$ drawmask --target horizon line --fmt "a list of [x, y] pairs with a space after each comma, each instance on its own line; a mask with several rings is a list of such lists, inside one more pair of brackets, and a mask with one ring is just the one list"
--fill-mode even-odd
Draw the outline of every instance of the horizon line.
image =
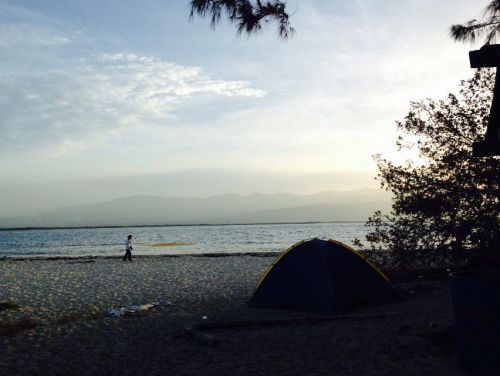
[[160, 227], [185, 227], [208, 226], [246, 226], [269, 225], [288, 225], [297, 224], [301, 225], [308, 224], [317, 224], [340, 223], [366, 223], [366, 220], [354, 220], [350, 221], [315, 221], [293, 222], [263, 222], [241, 223], [206, 223], [178, 224], [154, 224], [148, 225], [144, 224], [130, 225], [106, 225], [98, 226], [100, 225], [92, 226], [63, 226], [59, 227], [55, 226], [46, 226], [10, 227], [0, 227], [0, 231], [20, 231], [43, 230], [61, 230], [84, 229], [131, 228]]

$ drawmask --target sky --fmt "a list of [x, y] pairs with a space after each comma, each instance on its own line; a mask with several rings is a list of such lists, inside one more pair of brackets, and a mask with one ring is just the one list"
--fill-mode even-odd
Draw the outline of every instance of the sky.
[[189, 20], [189, 0], [0, 0], [0, 217], [30, 214], [63, 206], [92, 203], [134, 195], [187, 196], [203, 197], [226, 193], [281, 192], [306, 193], [377, 186], [377, 168], [372, 156], [377, 153], [397, 162], [415, 155], [396, 151], [396, 120], [403, 120], [411, 100], [442, 98], [473, 74], [468, 62], [468, 50], [478, 47], [453, 42], [447, 34], [450, 25], [478, 17], [488, 1], [452, 0], [290, 0], [287, 5], [296, 34], [284, 43], [271, 22], [256, 36], [238, 36], [235, 27], [223, 22], [213, 31], [206, 19]]

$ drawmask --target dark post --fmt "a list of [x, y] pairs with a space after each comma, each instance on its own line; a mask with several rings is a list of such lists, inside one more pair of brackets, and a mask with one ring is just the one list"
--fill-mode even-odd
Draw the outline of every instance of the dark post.
[[494, 88], [492, 104], [488, 123], [484, 139], [473, 144], [473, 155], [479, 157], [500, 155], [500, 45], [496, 44], [494, 45], [485, 45], [480, 50], [470, 51], [469, 56], [471, 68], [496, 67], [496, 73], [495, 84]]

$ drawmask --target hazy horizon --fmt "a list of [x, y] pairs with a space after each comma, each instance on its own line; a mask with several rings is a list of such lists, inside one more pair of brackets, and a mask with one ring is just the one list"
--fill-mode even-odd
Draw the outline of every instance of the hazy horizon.
[[[75, 181], [65, 180], [26, 185], [11, 183], [3, 184], [0, 188], [0, 206], [2, 210], [0, 217], [5, 216], [32, 215], [42, 211], [51, 210], [67, 206], [93, 204], [119, 198], [134, 196], [190, 197], [204, 198], [216, 195], [233, 194], [247, 195], [257, 193], [274, 194], [278, 193], [311, 194], [327, 191], [345, 191], [363, 188], [378, 188], [378, 183], [369, 175], [347, 173], [343, 174], [319, 174], [289, 175], [269, 174], [202, 171], [190, 172], [188, 171], [162, 175], [145, 175], [103, 178], [99, 179]], [[24, 196], [24, 200], [12, 199], [20, 195]]]
[[214, 195], [205, 198], [180, 196], [171, 197], [146, 195], [119, 197], [106, 201], [80, 205], [75, 205], [16, 216], [0, 216], [0, 228], [29, 227], [72, 227], [158, 225], [205, 224], [269, 223], [284, 223], [364, 221], [377, 210], [388, 211], [390, 204], [390, 193], [372, 188], [341, 191], [326, 191], [313, 194], [295, 194], [287, 192], [268, 194], [263, 193]]

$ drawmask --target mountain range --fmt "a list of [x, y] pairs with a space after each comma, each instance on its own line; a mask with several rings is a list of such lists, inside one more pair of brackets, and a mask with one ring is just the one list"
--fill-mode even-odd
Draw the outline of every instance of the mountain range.
[[0, 218], [0, 228], [23, 227], [71, 227], [104, 226], [198, 224], [270, 223], [346, 221], [364, 221], [377, 210], [388, 211], [391, 203], [389, 193], [371, 188], [365, 188], [348, 191], [330, 191], [307, 195], [303, 195], [288, 193], [239, 195], [235, 194], [219, 195], [203, 198], [143, 196], [126, 197], [91, 205], [82, 205], [66, 207], [44, 212], [32, 217]]

